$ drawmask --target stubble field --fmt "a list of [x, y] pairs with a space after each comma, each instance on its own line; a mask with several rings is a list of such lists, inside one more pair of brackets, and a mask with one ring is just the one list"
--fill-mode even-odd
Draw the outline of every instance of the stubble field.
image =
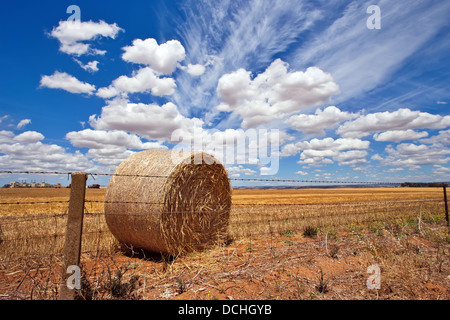
[[[233, 203], [227, 239], [201, 252], [192, 252], [176, 258], [163, 257], [122, 247], [109, 232], [104, 221], [103, 205], [105, 189], [87, 189], [82, 244], [83, 286], [78, 298], [90, 299], [450, 299], [450, 238], [445, 223], [443, 196], [440, 188], [335, 188], [331, 189], [295, 189], [233, 190]], [[0, 299], [57, 299], [69, 195], [70, 189], [0, 189], [0, 224], [1, 228], [0, 257]], [[371, 289], [368, 285], [370, 266], [376, 266], [380, 272], [380, 288]]]

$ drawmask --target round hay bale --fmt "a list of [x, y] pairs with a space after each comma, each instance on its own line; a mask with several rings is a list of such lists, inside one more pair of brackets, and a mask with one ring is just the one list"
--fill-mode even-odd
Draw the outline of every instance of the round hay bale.
[[119, 165], [111, 178], [107, 188], [105, 199], [105, 214], [107, 225], [114, 236], [123, 244], [148, 251], [177, 255], [183, 252], [200, 249], [213, 242], [221, 239], [227, 233], [231, 204], [231, 188], [226, 169], [212, 156], [202, 152], [184, 152], [161, 150], [149, 150], [133, 154]]

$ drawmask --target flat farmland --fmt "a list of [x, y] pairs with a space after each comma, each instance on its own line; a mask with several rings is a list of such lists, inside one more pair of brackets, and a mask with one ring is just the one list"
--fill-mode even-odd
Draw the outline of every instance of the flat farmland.
[[[125, 251], [110, 233], [104, 219], [103, 203], [106, 189], [87, 189], [82, 244], [82, 262], [85, 280], [88, 286], [79, 292], [81, 299], [332, 299], [450, 299], [450, 238], [445, 220], [442, 188], [339, 188], [279, 189], [233, 189], [228, 238], [206, 250], [170, 259], [136, 251]], [[57, 295], [70, 189], [0, 189], [0, 223], [1, 231], [0, 254], [0, 297], [7, 299], [56, 299]], [[375, 290], [367, 288], [367, 268], [375, 264], [380, 268], [383, 280], [379, 289]], [[112, 281], [131, 290], [118, 297], [110, 290]], [[120, 277], [112, 270], [120, 270]]]
[[259, 205], [270, 204], [312, 204], [329, 203], [350, 202], [369, 201], [392, 200], [419, 199], [440, 199], [443, 197], [442, 188], [323, 188], [287, 189], [275, 189], [241, 189], [233, 190], [233, 204], [255, 204]]

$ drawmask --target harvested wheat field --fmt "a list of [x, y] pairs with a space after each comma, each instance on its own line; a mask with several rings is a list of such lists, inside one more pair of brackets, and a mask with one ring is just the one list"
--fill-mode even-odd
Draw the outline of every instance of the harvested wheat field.
[[[78, 299], [144, 299], [159, 300], [172, 299], [219, 300], [256, 299], [307, 299], [345, 300], [356, 299], [450, 299], [450, 237], [446, 226], [442, 188], [335, 188], [331, 189], [295, 189], [233, 190], [231, 211], [227, 237], [204, 250], [192, 251], [176, 257], [154, 254], [134, 248], [122, 246], [109, 231], [105, 221], [104, 206], [105, 189], [87, 189], [82, 242], [82, 288], [78, 292]], [[0, 299], [57, 299], [58, 295], [69, 193], [70, 189], [0, 189], [0, 223], [1, 227], [0, 258]]]

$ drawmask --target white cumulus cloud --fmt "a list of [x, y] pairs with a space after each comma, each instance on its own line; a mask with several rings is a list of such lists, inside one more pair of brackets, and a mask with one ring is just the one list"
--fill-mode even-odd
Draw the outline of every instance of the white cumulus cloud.
[[325, 135], [325, 129], [331, 129], [337, 127], [340, 123], [344, 121], [354, 119], [360, 115], [357, 113], [351, 113], [342, 111], [338, 108], [334, 106], [329, 106], [323, 110], [318, 108], [315, 113], [316, 114], [308, 115], [306, 114], [294, 115], [289, 118], [285, 121], [289, 125], [296, 130], [309, 134]]
[[70, 140], [70, 141], [73, 146], [82, 148], [85, 147], [93, 149], [103, 149], [106, 147], [123, 147], [133, 149], [166, 149], [168, 148], [157, 142], [143, 142], [136, 134], [128, 134], [127, 132], [114, 130], [110, 131], [104, 130], [96, 130], [86, 129], [78, 132], [70, 132], [66, 134], [66, 139]]
[[407, 130], [393, 130], [387, 131], [380, 133], [374, 134], [374, 140], [379, 141], [388, 142], [386, 141], [395, 142], [399, 142], [407, 140], [414, 140], [426, 137], [428, 136], [428, 132], [419, 132], [409, 129]]
[[201, 119], [184, 117], [178, 110], [177, 106], [170, 102], [160, 106], [155, 104], [131, 103], [127, 100], [123, 99], [116, 99], [107, 103], [102, 109], [101, 116], [93, 115], [89, 118], [89, 122], [92, 127], [97, 130], [120, 130], [130, 132], [149, 139], [169, 139], [176, 129], [181, 129], [190, 132], [195, 128], [201, 127], [203, 123]]
[[403, 108], [392, 112], [387, 111], [385, 112], [372, 113], [358, 117], [358, 118], [352, 121], [347, 121], [337, 129], [337, 133], [342, 135], [344, 137], [350, 137], [359, 138], [369, 135], [374, 132], [390, 131], [395, 130], [422, 129], [428, 128], [431, 129], [442, 129], [450, 126], [450, 116], [441, 116], [419, 111], [414, 111], [407, 108]]
[[431, 145], [407, 143], [401, 143], [395, 147], [388, 145], [385, 149], [387, 156], [383, 158], [382, 156], [378, 155], [372, 157], [373, 160], [380, 161], [381, 164], [387, 166], [408, 167], [415, 169], [423, 165], [440, 165], [447, 164], [450, 160], [450, 149], [446, 148], [441, 145]]
[[124, 52], [122, 56], [122, 59], [129, 62], [146, 65], [158, 72], [164, 74], [170, 74], [174, 72], [177, 66], [178, 62], [184, 60], [186, 54], [184, 48], [178, 40], [170, 40], [165, 43], [158, 45], [157, 41], [153, 38], [149, 38], [144, 40], [140, 39], [135, 39], [131, 46], [127, 46], [123, 48]]
[[109, 87], [99, 88], [96, 95], [103, 98], [111, 98], [120, 94], [121, 93], [140, 93], [151, 92], [152, 95], [158, 96], [171, 95], [175, 92], [176, 84], [174, 78], [161, 78], [156, 75], [154, 70], [148, 67], [145, 67], [133, 73], [132, 77], [121, 76], [113, 81]]
[[199, 64], [191, 65], [193, 64], [188, 64], [188, 65], [185, 69], [190, 75], [195, 76], [199, 76], [203, 74], [205, 72], [206, 68], [204, 65]]
[[40, 142], [45, 138], [41, 133], [33, 131], [24, 132], [16, 136], [11, 131], [0, 131], [0, 169], [15, 170], [52, 171], [87, 171], [97, 169], [97, 166], [78, 150], [72, 153], [66, 151], [63, 147], [53, 144], [47, 144]]
[[426, 143], [437, 144], [446, 146], [450, 145], [450, 129], [448, 130], [439, 131], [439, 134], [435, 136], [425, 139], [421, 139], [420, 142]]
[[364, 151], [370, 147], [370, 141], [366, 141], [355, 138], [344, 138], [334, 139], [330, 137], [322, 139], [315, 138], [309, 141], [302, 141], [285, 145], [281, 151], [281, 156], [293, 156], [301, 152], [299, 163], [310, 165], [318, 165], [334, 163], [335, 160], [341, 165], [351, 165], [366, 162], [367, 151]]
[[217, 88], [217, 95], [223, 100], [217, 108], [221, 111], [232, 112], [239, 115], [242, 119], [242, 127], [247, 128], [270, 122], [274, 118], [281, 118], [327, 101], [331, 96], [339, 92], [339, 87], [333, 80], [332, 76], [315, 67], [311, 67], [304, 71], [288, 72], [288, 64], [277, 58], [264, 72], [252, 79], [250, 72], [243, 69], [239, 69], [232, 73], [223, 75], [219, 80]]
[[65, 53], [78, 56], [85, 54], [104, 54], [105, 51], [90, 48], [90, 44], [83, 42], [94, 40], [101, 37], [106, 37], [114, 39], [120, 31], [124, 31], [115, 23], [111, 25], [101, 20], [99, 22], [87, 21], [74, 24], [70, 21], [60, 21], [58, 26], [53, 28], [49, 35], [59, 40], [60, 44], [59, 50]]
[[20, 121], [17, 125], [17, 129], [21, 129], [27, 125], [31, 123], [31, 119], [24, 119]]
[[41, 133], [34, 131], [26, 131], [14, 137], [13, 140], [17, 142], [24, 143], [34, 143], [40, 141], [44, 139], [44, 137]]
[[91, 61], [85, 64], [83, 64], [80, 60], [76, 59], [74, 59], [77, 64], [79, 64], [81, 68], [85, 70], [86, 71], [93, 73], [99, 71], [98, 65], [99, 61], [93, 60], [95, 61]]
[[40, 83], [40, 87], [45, 87], [55, 89], [61, 89], [69, 92], [78, 94], [83, 93], [90, 95], [96, 91], [95, 86], [85, 82], [83, 82], [72, 76], [64, 72], [55, 71], [53, 75], [47, 76], [49, 75], [42, 76]]

